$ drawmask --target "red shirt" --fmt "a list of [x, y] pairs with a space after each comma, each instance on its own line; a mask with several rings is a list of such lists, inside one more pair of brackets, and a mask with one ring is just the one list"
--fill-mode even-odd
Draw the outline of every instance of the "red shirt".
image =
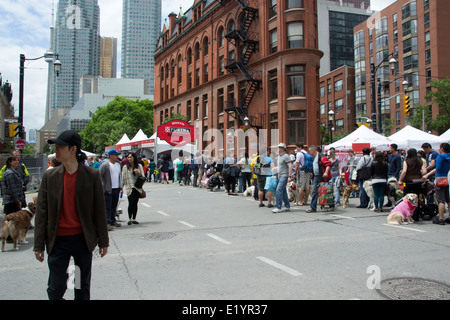
[[83, 233], [83, 231], [79, 217], [77, 209], [76, 198], [76, 187], [77, 171], [72, 174], [70, 174], [65, 170], [64, 179], [63, 200], [61, 205], [60, 218], [57, 231], [57, 236], [67, 236], [79, 234]]

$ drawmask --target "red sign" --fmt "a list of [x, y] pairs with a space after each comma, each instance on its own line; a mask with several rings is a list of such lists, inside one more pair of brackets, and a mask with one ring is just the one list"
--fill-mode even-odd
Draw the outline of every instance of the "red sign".
[[182, 146], [188, 144], [186, 143], [191, 143], [195, 142], [196, 132], [195, 128], [184, 121], [180, 120], [173, 120], [165, 124], [159, 125], [157, 132], [158, 138], [165, 141], [173, 146]]
[[24, 140], [17, 140], [15, 146], [16, 144], [16, 149], [22, 150], [26, 148], [26, 141]]

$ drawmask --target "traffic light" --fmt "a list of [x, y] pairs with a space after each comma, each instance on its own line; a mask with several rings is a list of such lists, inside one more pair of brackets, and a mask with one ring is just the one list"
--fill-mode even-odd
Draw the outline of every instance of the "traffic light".
[[410, 102], [409, 95], [405, 94], [403, 96], [403, 103], [404, 115], [406, 116], [410, 116]]
[[9, 137], [12, 138], [17, 136], [19, 132], [19, 125], [14, 124], [10, 123], [9, 126]]

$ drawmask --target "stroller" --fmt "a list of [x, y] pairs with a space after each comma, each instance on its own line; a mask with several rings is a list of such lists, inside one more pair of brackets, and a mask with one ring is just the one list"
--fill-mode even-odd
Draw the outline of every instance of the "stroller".
[[408, 193], [415, 193], [418, 197], [418, 205], [414, 212], [412, 217], [414, 221], [418, 221], [421, 219], [428, 221], [434, 218], [438, 213], [438, 206], [435, 204], [427, 204], [426, 201], [428, 196], [432, 196], [435, 192], [433, 183], [427, 180], [428, 181], [418, 181], [414, 182], [404, 183], [404, 187], [403, 191], [405, 196]]

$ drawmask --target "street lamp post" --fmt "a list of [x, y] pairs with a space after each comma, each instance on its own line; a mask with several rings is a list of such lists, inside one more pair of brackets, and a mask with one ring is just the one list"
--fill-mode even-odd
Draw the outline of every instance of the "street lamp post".
[[44, 58], [47, 63], [53, 63], [54, 71], [58, 77], [61, 70], [61, 62], [58, 58], [58, 56], [56, 53], [56, 60], [54, 60], [55, 56], [54, 51], [48, 50], [43, 56], [36, 58], [31, 58], [27, 59], [24, 54], [20, 54], [19, 79], [19, 114], [18, 118], [19, 128], [19, 133], [18, 135], [20, 139], [24, 139], [23, 120], [24, 91], [24, 79], [25, 61], [31, 61], [38, 60]]
[[330, 139], [330, 144], [333, 143], [333, 133], [332, 135], [333, 128], [333, 124], [334, 116], [335, 114], [333, 110], [329, 110], [328, 115], [329, 123]]
[[378, 80], [379, 85], [378, 86], [378, 113], [380, 118], [377, 123], [377, 108], [376, 97], [377, 99], [376, 92], [376, 74], [381, 65], [386, 62], [388, 58], [392, 56], [392, 57], [389, 61], [390, 69], [394, 75], [395, 67], [397, 62], [394, 57], [394, 53], [391, 53], [384, 58], [376, 67], [374, 63], [371, 64], [371, 110], [372, 114], [371, 118], [372, 118], [373, 127], [374, 131], [381, 133], [382, 129], [381, 122], [381, 85], [379, 79]]

